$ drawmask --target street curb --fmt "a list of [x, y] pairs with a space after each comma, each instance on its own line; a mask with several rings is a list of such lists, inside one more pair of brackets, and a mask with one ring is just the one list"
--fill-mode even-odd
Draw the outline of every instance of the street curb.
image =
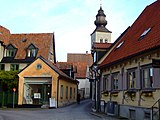
[[101, 118], [107, 118], [107, 115], [105, 115], [98, 113], [94, 112], [90, 112], [90, 114], [94, 115]]

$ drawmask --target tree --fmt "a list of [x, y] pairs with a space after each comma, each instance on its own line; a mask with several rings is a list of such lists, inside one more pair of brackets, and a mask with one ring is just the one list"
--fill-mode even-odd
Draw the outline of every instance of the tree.
[[0, 78], [2, 85], [3, 92], [4, 91], [12, 91], [13, 88], [18, 88], [18, 74], [17, 76], [18, 72], [19, 71], [0, 71]]

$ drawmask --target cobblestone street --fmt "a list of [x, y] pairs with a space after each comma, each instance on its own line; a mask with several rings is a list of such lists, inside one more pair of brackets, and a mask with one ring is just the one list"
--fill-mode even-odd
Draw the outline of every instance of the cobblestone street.
[[74, 104], [66, 107], [55, 109], [42, 109], [38, 108], [38, 109], [33, 108], [23, 109], [19, 108], [11, 109], [6, 109], [0, 110], [0, 120], [118, 120], [118, 119], [102, 115], [91, 114], [91, 101], [89, 100], [84, 100], [86, 101], [82, 101], [81, 104]]

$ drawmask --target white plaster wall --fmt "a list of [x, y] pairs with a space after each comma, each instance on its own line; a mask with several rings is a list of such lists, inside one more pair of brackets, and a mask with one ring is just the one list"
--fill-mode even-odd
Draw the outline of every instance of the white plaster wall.
[[84, 97], [87, 98], [89, 98], [90, 94], [90, 83], [88, 79], [77, 79], [79, 82], [78, 89], [80, 89], [84, 88], [85, 89], [85, 93]]

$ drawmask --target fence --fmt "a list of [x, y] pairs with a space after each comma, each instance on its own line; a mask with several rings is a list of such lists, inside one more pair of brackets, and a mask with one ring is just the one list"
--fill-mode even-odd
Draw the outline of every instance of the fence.
[[[13, 107], [13, 92], [0, 92], [0, 107]], [[14, 101], [14, 105], [17, 106], [18, 102], [18, 94], [19, 93], [15, 92]]]

